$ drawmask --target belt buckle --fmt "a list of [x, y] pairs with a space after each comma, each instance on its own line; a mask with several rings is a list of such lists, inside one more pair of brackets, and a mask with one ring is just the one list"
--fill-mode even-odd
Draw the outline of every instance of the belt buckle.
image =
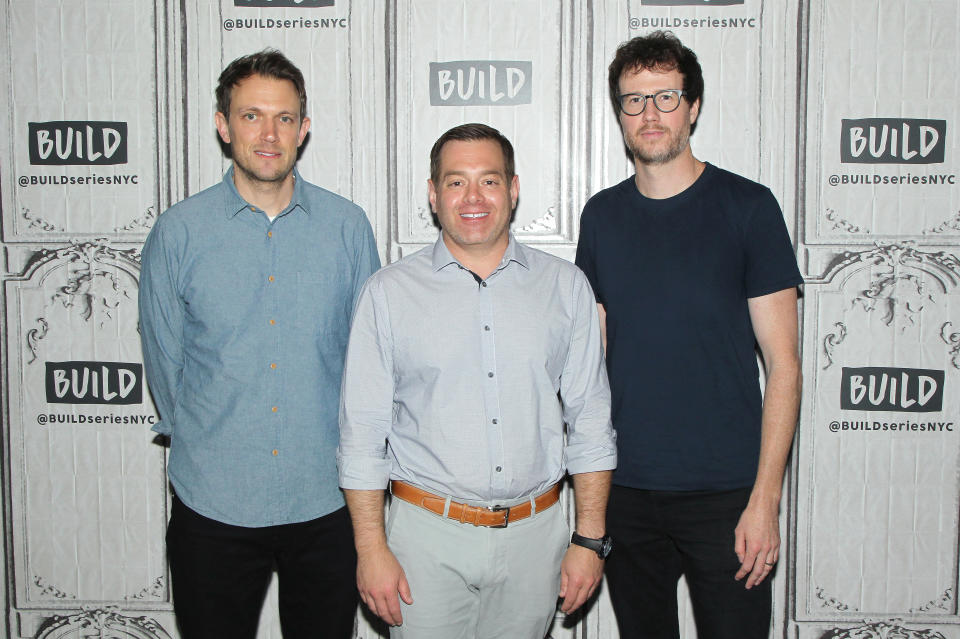
[[508, 527], [510, 513], [511, 507], [507, 506], [494, 506], [485, 508], [491, 512], [505, 512], [504, 521], [502, 525], [492, 525], [488, 528], [493, 528], [500, 529]]

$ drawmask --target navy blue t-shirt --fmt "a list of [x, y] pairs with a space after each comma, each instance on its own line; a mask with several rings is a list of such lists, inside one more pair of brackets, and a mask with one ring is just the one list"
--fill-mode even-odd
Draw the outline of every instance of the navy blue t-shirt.
[[746, 300], [800, 285], [802, 280], [780, 208], [768, 188], [707, 163], [701, 176], [681, 194], [657, 201], [641, 195], [632, 177], [593, 196], [584, 207], [576, 259], [606, 311], [608, 369], [611, 383], [613, 424], [618, 434], [619, 459], [613, 482], [628, 487], [659, 490], [722, 490], [751, 486], [755, 480], [760, 446], [761, 396], [755, 352], [756, 343]]

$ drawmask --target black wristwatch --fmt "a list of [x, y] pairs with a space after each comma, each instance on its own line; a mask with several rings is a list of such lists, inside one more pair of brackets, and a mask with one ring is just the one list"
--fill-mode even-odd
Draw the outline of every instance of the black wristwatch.
[[590, 538], [582, 536], [574, 532], [571, 539], [571, 543], [594, 551], [596, 552], [600, 559], [606, 559], [613, 547], [612, 539], [608, 534], [600, 538]]

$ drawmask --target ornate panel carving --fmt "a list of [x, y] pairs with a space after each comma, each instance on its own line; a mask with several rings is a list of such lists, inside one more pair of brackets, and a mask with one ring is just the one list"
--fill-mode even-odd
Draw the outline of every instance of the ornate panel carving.
[[109, 608], [84, 608], [81, 612], [67, 616], [54, 616], [43, 625], [36, 636], [36, 639], [79, 639], [87, 637], [96, 637], [100, 639], [170, 639], [170, 636], [156, 620], [146, 616], [136, 617], [125, 616], [115, 609]]
[[[952, 363], [955, 334], [951, 331], [960, 299], [960, 260], [951, 252], [922, 250], [908, 241], [837, 253], [822, 276], [806, 283], [804, 344], [806, 391], [799, 439], [796, 547], [796, 620], [861, 619], [865, 616], [900, 615], [907, 621], [957, 619], [958, 508], [960, 497], [957, 472], [960, 460], [960, 369]], [[835, 637], [915, 637], [883, 624], [866, 630], [838, 630]]]
[[163, 537], [166, 521], [165, 448], [154, 444], [150, 426], [157, 419], [143, 377], [136, 304], [140, 248], [118, 248], [101, 239], [37, 252], [21, 275], [5, 282], [8, 356], [6, 377], [10, 401], [9, 444], [17, 609], [77, 607], [81, 604], [111, 602], [136, 609], [169, 608]]

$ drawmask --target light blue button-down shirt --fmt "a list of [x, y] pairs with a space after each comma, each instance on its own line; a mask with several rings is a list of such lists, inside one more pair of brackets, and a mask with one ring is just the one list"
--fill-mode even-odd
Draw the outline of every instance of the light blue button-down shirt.
[[170, 437], [169, 478], [179, 498], [194, 511], [224, 523], [252, 527], [299, 522], [322, 516], [344, 506], [336, 475], [337, 418], [342, 371], [353, 303], [366, 278], [380, 266], [372, 230], [362, 209], [347, 200], [304, 181], [297, 172], [292, 202], [273, 221], [243, 200], [235, 188], [232, 168], [222, 182], [170, 208], [158, 218], [144, 245], [139, 304], [143, 350], [148, 383], [162, 421], [153, 429]]
[[454, 259], [441, 238], [433, 245], [384, 268], [369, 279], [358, 299], [349, 343], [341, 402], [339, 464], [341, 487], [348, 489], [382, 490], [390, 479], [401, 479], [434, 492], [480, 504], [503, 503], [543, 491], [564, 475], [613, 469], [616, 465], [615, 436], [610, 423], [610, 399], [595, 298], [584, 274], [571, 263], [517, 243], [512, 236], [499, 267], [482, 283]]

